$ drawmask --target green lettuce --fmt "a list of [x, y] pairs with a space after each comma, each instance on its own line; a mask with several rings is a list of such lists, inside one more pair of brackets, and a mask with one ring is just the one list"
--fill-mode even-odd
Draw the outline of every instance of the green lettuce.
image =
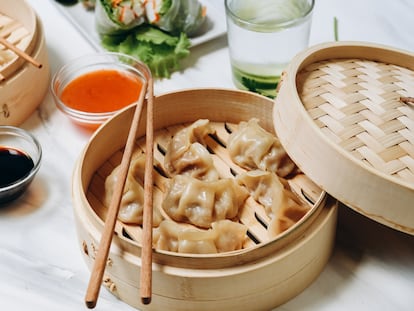
[[174, 36], [163, 31], [151, 25], [142, 25], [126, 34], [112, 35], [104, 35], [101, 37], [102, 41], [102, 46], [109, 51], [124, 53], [136, 57], [146, 64], [150, 69], [154, 77], [161, 78], [169, 78], [172, 72], [180, 69], [180, 60], [189, 55], [189, 50], [191, 43], [186, 34], [182, 32], [179, 36]]
[[161, 10], [160, 8], [159, 14], [163, 15], [171, 8], [172, 4], [172, 0], [164, 0], [162, 3]]

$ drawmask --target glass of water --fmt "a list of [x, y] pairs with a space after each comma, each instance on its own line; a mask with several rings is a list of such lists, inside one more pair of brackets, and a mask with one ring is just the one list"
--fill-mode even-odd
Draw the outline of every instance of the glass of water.
[[276, 96], [276, 89], [282, 72], [293, 57], [308, 46], [314, 0], [225, 0], [229, 49], [233, 80], [236, 86], [240, 89], [253, 91], [272, 98]]

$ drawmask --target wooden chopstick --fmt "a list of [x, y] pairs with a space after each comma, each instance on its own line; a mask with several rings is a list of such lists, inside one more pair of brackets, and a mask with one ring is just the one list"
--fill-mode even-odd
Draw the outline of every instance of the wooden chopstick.
[[96, 305], [104, 273], [108, 255], [112, 240], [113, 234], [117, 219], [121, 200], [126, 179], [135, 144], [136, 136], [144, 104], [144, 99], [147, 88], [147, 81], [144, 81], [142, 89], [135, 110], [128, 135], [126, 144], [122, 159], [117, 183], [116, 184], [105, 221], [104, 230], [102, 234], [99, 246], [90, 278], [85, 298], [85, 303], [88, 308], [94, 308]]
[[153, 81], [150, 77], [148, 87], [147, 110], [146, 137], [146, 155], [144, 185], [144, 198], [143, 221], [142, 246], [141, 257], [141, 265], [140, 288], [141, 300], [143, 304], [148, 304], [151, 302], [152, 292], [152, 236], [153, 210], [152, 212], [153, 204], [153, 199], [152, 195], [153, 191], [153, 147], [154, 143], [153, 132]]
[[33, 58], [29, 55], [5, 39], [4, 37], [0, 36], [0, 43], [24, 59], [29, 62], [33, 65], [38, 68], [42, 68], [42, 64], [38, 62]]
[[400, 97], [400, 101], [404, 103], [409, 105], [414, 106], [414, 97]]

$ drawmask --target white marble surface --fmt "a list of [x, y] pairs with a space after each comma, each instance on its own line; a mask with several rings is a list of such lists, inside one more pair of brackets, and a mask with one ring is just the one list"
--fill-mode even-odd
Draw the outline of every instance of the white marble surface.
[[[27, 193], [17, 201], [0, 209], [0, 310], [54, 310], [86, 310], [83, 301], [90, 274], [81, 256], [74, 225], [71, 197], [71, 175], [76, 160], [90, 135], [77, 129], [57, 110], [49, 93], [41, 105], [22, 126], [38, 137], [43, 148], [44, 156], [40, 171]], [[296, 298], [281, 306], [276, 310], [414, 310], [414, 237], [389, 229], [364, 218], [342, 206], [340, 211], [337, 241], [333, 255], [326, 268], [315, 282]], [[339, 19], [339, 39], [369, 41], [414, 51], [414, 1], [408, 0], [380, 1], [376, 0], [316, 0], [310, 44], [333, 40], [333, 16]], [[193, 87], [234, 87], [231, 81], [226, 38], [221, 37], [193, 49], [190, 58], [184, 62], [183, 72], [174, 74], [169, 80], [157, 81], [155, 90], [156, 94]], [[75, 57], [94, 50], [58, 12], [51, 1], [28, 0], [38, 13], [44, 25], [52, 74], [60, 66]], [[135, 310], [129, 306], [113, 297], [108, 291], [102, 290], [96, 310]], [[211, 0], [217, 7], [222, 8], [222, 0]]]

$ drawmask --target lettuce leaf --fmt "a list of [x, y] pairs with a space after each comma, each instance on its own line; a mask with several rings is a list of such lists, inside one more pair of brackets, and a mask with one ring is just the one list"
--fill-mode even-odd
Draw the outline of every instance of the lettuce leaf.
[[121, 23], [115, 18], [114, 17], [114, 8], [110, 0], [103, 0], [99, 2], [101, 3], [101, 4], [106, 13], [106, 16], [113, 22], [119, 25], [121, 25]]
[[105, 35], [101, 37], [103, 47], [110, 51], [124, 53], [135, 57], [139, 59], [143, 62], [148, 65], [154, 77], [161, 78], [169, 78], [172, 72], [180, 69], [180, 60], [189, 55], [190, 41], [185, 33], [182, 33], [178, 36], [171, 35], [151, 25], [143, 25], [126, 34], [114, 35]]
[[171, 8], [172, 4], [172, 0], [164, 0], [162, 3], [161, 10], [160, 8], [159, 14], [163, 15]]

